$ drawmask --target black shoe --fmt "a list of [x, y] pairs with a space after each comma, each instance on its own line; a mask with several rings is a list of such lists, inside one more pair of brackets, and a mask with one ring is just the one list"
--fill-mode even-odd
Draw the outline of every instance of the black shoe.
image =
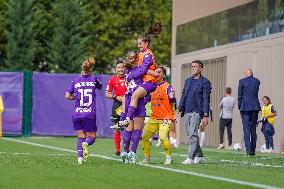
[[250, 152], [250, 156], [255, 156], [255, 152]]
[[120, 156], [121, 153], [118, 151], [116, 153], [115, 151], [115, 156]]
[[255, 156], [255, 152], [247, 152], [246, 155], [249, 156]]

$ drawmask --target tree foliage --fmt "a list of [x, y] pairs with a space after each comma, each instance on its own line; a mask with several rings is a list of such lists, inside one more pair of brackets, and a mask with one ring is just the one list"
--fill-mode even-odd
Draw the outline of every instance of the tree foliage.
[[34, 8], [34, 4], [33, 0], [17, 1], [19, 0], [10, 0], [7, 6], [7, 16], [6, 25], [7, 23], [6, 34], [7, 42], [6, 49], [6, 53], [7, 57], [5, 63], [7, 68], [15, 70], [27, 70], [33, 68], [33, 62], [35, 54], [36, 44], [34, 33], [35, 29], [34, 16], [35, 9]]
[[[14, 69], [27, 69], [37, 71], [50, 71], [72, 73], [80, 71], [80, 66], [83, 60], [89, 56], [95, 55], [96, 59], [95, 69], [97, 73], [110, 73], [116, 61], [124, 57], [128, 50], [137, 50], [136, 41], [139, 35], [145, 33], [148, 27], [156, 21], [160, 21], [164, 24], [166, 28], [165, 32], [161, 34], [159, 38], [152, 40], [151, 44], [157, 63], [170, 65], [171, 29], [171, 16], [172, 2], [169, 0], [97, 0], [74, 0], [70, 1], [62, 0], [36, 0], [38, 1], [28, 0], [21, 1], [15, 0], [0, 0], [0, 5], [7, 5], [8, 9], [0, 7], [0, 26], [0, 58], [1, 68]], [[1, 62], [1, 56], [5, 61], [5, 66]], [[1, 31], [6, 29], [4, 36]]]

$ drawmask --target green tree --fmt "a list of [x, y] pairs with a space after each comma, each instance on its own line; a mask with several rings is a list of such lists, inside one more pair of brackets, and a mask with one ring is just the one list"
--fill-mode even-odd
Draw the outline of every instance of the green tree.
[[172, 2], [167, 0], [154, 0], [156, 1], [146, 0], [139, 1], [137, 0], [98, 0], [94, 1], [90, 0], [85, 0], [85, 2], [90, 4], [87, 11], [89, 19], [86, 20], [92, 21], [87, 30], [91, 36], [88, 44], [90, 52], [95, 52], [96, 56], [96, 71], [100, 73], [110, 73], [116, 61], [120, 58], [124, 57], [128, 50], [137, 50], [136, 41], [139, 35], [145, 33], [148, 27], [156, 21], [160, 21], [165, 25], [166, 29], [158, 39], [153, 39], [151, 45], [156, 59], [158, 63], [169, 65], [170, 64], [171, 30], [171, 10]]
[[36, 29], [34, 34], [36, 39], [37, 43], [36, 53], [34, 62], [35, 62], [33, 70], [38, 71], [47, 71], [47, 72], [51, 70], [51, 68], [49, 60], [49, 51], [48, 44], [51, 40], [53, 35], [53, 30], [52, 26], [54, 25], [53, 22], [53, 17], [51, 13], [52, 9], [53, 1], [49, 0], [39, 0], [35, 1], [35, 27]]
[[7, 41], [6, 49], [7, 57], [5, 62], [6, 66], [10, 69], [19, 70], [32, 70], [34, 57], [35, 56], [36, 42], [34, 36], [34, 0], [26, 0], [22, 1], [14, 0], [10, 0], [7, 6], [7, 18], [6, 22], [8, 26], [5, 33]]
[[6, 40], [4, 32], [5, 32], [6, 24], [6, 16], [7, 18], [6, 10], [6, 6], [7, 0], [0, 0], [0, 69], [6, 68], [4, 66], [4, 60], [6, 52], [5, 50]]
[[66, 72], [73, 73], [78, 71], [82, 62], [84, 58], [87, 58], [87, 48], [86, 41], [88, 40], [88, 36], [83, 36], [85, 26], [84, 25], [84, 21], [82, 18], [82, 14], [85, 10], [84, 11], [85, 6], [81, 6], [80, 0], [76, 0], [70, 1], [61, 0], [53, 4], [53, 10], [52, 12], [54, 21], [52, 27], [54, 28], [53, 32], [54, 32], [51, 42], [49, 44], [49, 52], [50, 56], [49, 59], [51, 67], [55, 72]]

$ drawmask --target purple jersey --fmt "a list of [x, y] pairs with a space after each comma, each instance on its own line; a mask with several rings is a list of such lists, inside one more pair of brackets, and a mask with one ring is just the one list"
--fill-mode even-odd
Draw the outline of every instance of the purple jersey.
[[[144, 77], [140, 76], [139, 77], [131, 79], [127, 84], [127, 90], [126, 94], [131, 95], [132, 95], [137, 88], [143, 83], [143, 78]], [[137, 65], [136, 67], [128, 69], [125, 72], [125, 78], [133, 72], [135, 72], [135, 70], [139, 68], [138, 67]]]
[[73, 107], [73, 112], [72, 117], [75, 118], [84, 118], [95, 119], [96, 117], [96, 96], [95, 89], [101, 89], [102, 85], [100, 81], [94, 76], [90, 75], [81, 75], [79, 78], [73, 81], [67, 92], [75, 96], [75, 99]]

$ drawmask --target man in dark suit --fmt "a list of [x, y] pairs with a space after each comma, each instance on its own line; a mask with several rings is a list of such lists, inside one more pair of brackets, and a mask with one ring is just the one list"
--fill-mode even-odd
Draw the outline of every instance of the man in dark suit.
[[259, 90], [260, 82], [257, 78], [253, 77], [253, 73], [251, 69], [247, 69], [245, 72], [245, 78], [244, 78], [239, 81], [238, 92], [238, 108], [240, 111], [243, 126], [244, 138], [247, 155], [254, 156], [255, 154], [256, 143], [257, 137], [256, 132], [256, 128], [258, 116], [259, 111], [261, 110], [258, 95]]
[[178, 112], [180, 112], [184, 115], [185, 127], [187, 131], [187, 135], [189, 139], [189, 143], [188, 158], [182, 164], [187, 164], [200, 163], [204, 160], [202, 151], [199, 144], [198, 129], [199, 127], [204, 128], [208, 123], [209, 110], [210, 108], [209, 104], [210, 102], [211, 84], [209, 80], [201, 75], [203, 68], [203, 64], [200, 60], [196, 60], [192, 62], [191, 68], [193, 76], [187, 79], [186, 79], [183, 90], [182, 95], [178, 108]]

